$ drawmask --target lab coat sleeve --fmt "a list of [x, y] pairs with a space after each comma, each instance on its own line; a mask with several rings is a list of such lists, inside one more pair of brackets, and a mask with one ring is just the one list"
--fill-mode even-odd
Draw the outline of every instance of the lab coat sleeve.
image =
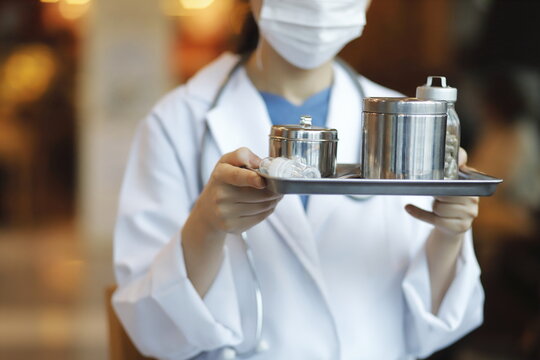
[[454, 342], [481, 324], [483, 320], [483, 309], [484, 295], [480, 280], [480, 271], [473, 249], [471, 231], [466, 234], [457, 263], [455, 276], [441, 304], [438, 314], [434, 315], [431, 312], [431, 293], [427, 258], [425, 248], [421, 249], [411, 263], [402, 284], [403, 291], [408, 310], [405, 316], [406, 334], [409, 351], [412, 355], [423, 358], [440, 349]]
[[149, 117], [138, 130], [129, 159], [121, 192], [119, 210], [114, 239], [114, 262], [118, 287], [113, 297], [113, 306], [121, 322], [134, 343], [143, 354], [162, 359], [188, 359], [202, 352], [240, 343], [242, 338], [240, 315], [229, 255], [225, 247], [221, 267], [210, 289], [203, 299], [198, 294], [187, 276], [181, 244], [181, 228], [189, 213], [191, 203], [198, 195], [190, 192], [186, 173], [165, 127], [156, 114]]

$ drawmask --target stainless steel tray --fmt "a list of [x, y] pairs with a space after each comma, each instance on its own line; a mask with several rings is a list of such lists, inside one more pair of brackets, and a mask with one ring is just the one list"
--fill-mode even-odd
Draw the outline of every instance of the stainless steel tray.
[[259, 173], [266, 180], [268, 189], [274, 192], [284, 194], [330, 194], [353, 195], [398, 195], [447, 196], [490, 196], [495, 192], [497, 185], [503, 181], [485, 174], [474, 171], [460, 172], [459, 180], [406, 180], [384, 179], [362, 179], [359, 164], [337, 164], [337, 176], [333, 178], [311, 179], [294, 179], [278, 178]]

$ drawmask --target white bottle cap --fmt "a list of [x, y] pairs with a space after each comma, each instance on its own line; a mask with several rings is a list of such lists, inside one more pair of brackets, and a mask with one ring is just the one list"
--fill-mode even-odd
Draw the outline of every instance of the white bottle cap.
[[[420, 99], [438, 100], [442, 100], [450, 102], [455, 102], [457, 99], [457, 89], [452, 87], [447, 86], [446, 77], [440, 76], [429, 76], [425, 85], [417, 87], [416, 92], [416, 97]], [[440, 80], [440, 86], [433, 86], [433, 82], [434, 78]]]

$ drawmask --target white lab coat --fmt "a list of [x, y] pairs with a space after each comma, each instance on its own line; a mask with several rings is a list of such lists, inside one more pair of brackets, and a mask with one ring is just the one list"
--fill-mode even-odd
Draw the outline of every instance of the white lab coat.
[[[430, 313], [430, 285], [424, 245], [431, 227], [414, 219], [403, 210], [411, 202], [430, 209], [432, 198], [380, 196], [361, 202], [342, 196], [311, 196], [306, 214], [298, 196], [287, 195], [269, 218], [247, 231], [264, 300], [264, 337], [270, 348], [252, 359], [348, 359], [406, 359], [425, 356], [457, 340], [482, 322], [483, 294], [470, 234], [466, 238], [459, 260], [455, 277], [436, 316]], [[233, 54], [225, 54], [159, 103], [138, 129], [125, 174], [114, 241], [114, 260], [118, 288], [113, 297], [114, 309], [141, 353], [162, 359], [217, 358], [221, 348], [230, 345], [245, 348], [253, 343], [255, 319], [254, 289], [241, 239], [234, 235], [227, 236], [221, 268], [206, 297], [200, 298], [186, 275], [181, 245], [181, 228], [198, 196], [197, 173], [204, 123], [208, 123], [211, 133], [206, 140], [202, 169], [206, 180], [221, 155], [245, 145], [261, 157], [267, 156], [268, 138], [271, 125], [263, 100], [242, 68], [234, 74], [217, 106], [208, 110], [224, 78], [237, 59]], [[361, 100], [351, 80], [339, 66], [335, 65], [328, 124], [339, 132], [338, 163], [357, 162], [361, 128]], [[366, 96], [394, 96], [398, 94], [360, 77]]]

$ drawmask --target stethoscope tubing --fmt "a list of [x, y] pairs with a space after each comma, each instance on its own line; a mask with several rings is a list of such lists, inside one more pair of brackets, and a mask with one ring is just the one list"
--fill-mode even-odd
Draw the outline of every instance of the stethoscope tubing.
[[[251, 275], [253, 280], [256, 310], [256, 326], [254, 343], [248, 350], [240, 352], [232, 347], [224, 348], [229, 351], [225, 357], [229, 359], [242, 358], [247, 358], [261, 351], [263, 324], [264, 326], [264, 310], [262, 294], [260, 282], [255, 269], [255, 263], [253, 253], [248, 242], [247, 232], [242, 232], [241, 237]], [[218, 90], [210, 106], [208, 111], [214, 109], [218, 104], [229, 83], [236, 71], [242, 67], [247, 59], [247, 56], [243, 56], [233, 67], [226, 76]], [[198, 159], [198, 188], [201, 193], [204, 186], [203, 171], [203, 165], [205, 142], [210, 132], [207, 120], [204, 120], [204, 127]], [[352, 80], [362, 100], [364, 97], [364, 92], [362, 87], [358, 80], [358, 73], [342, 60], [337, 57], [336, 61], [344, 70]], [[360, 197], [348, 196], [355, 201], [365, 201], [371, 197]], [[361, 154], [360, 150], [357, 154]]]

